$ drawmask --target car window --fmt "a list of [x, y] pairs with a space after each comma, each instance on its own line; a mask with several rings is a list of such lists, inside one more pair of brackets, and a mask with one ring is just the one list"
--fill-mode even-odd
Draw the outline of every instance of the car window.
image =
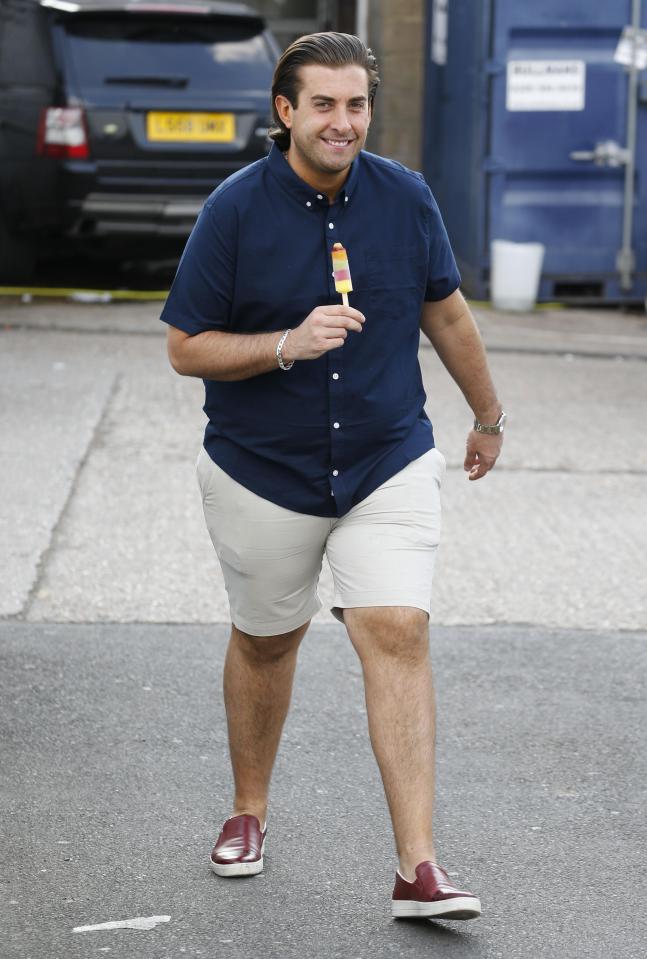
[[113, 17], [67, 18], [64, 24], [77, 78], [84, 88], [118, 85], [137, 86], [163, 85], [213, 90], [216, 82], [218, 90], [257, 90], [263, 94], [268, 91], [273, 63], [259, 21], [237, 21], [229, 19], [175, 18], [130, 15]]

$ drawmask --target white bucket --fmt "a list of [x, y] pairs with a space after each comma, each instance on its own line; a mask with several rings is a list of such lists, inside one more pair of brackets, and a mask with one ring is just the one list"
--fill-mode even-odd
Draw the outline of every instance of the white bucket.
[[491, 282], [490, 289], [492, 304], [497, 310], [527, 311], [533, 309], [536, 301], [545, 249], [542, 243], [519, 243], [493, 239], [491, 243]]

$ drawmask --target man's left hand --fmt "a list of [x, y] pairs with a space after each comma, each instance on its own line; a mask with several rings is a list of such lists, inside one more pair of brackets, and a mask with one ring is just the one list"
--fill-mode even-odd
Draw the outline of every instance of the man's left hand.
[[486, 475], [494, 466], [501, 450], [503, 439], [503, 434], [486, 434], [471, 430], [468, 435], [466, 447], [466, 454], [464, 462], [464, 470], [469, 472], [469, 481], [479, 479]]

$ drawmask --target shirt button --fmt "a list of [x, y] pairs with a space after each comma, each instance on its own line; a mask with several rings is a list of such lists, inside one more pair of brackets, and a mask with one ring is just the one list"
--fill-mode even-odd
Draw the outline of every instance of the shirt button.
[[335, 469], [335, 470], [332, 471], [332, 475], [335, 476], [335, 477], [339, 475], [339, 471]]
[[331, 230], [334, 228], [334, 223], [330, 222], [329, 223], [328, 225]]
[[306, 201], [306, 205], [307, 207], [311, 207], [311, 201]]
[[336, 372], [335, 371], [332, 375], [332, 377], [334, 380], [338, 380], [339, 378], [339, 374]]
[[345, 202], [347, 203], [349, 199], [349, 198], [347, 195], [345, 198]]
[[340, 424], [339, 422], [335, 422], [334, 421], [333, 426], [335, 429], [339, 429], [340, 428]]
[[318, 200], [322, 200], [323, 199], [323, 195], [321, 194], [317, 194], [317, 198]]

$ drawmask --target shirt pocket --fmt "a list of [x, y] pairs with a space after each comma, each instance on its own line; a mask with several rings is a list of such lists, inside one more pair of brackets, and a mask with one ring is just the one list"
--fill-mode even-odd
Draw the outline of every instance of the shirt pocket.
[[376, 290], [407, 290], [419, 288], [424, 291], [425, 273], [425, 258], [419, 246], [409, 245], [398, 245], [390, 248], [381, 247], [378, 249], [369, 247], [365, 252], [365, 273], [369, 289]]
[[[377, 252], [366, 251], [366, 272], [368, 283], [367, 319], [371, 318], [382, 330], [384, 334], [392, 334], [396, 323], [403, 337], [419, 335], [419, 325], [425, 289], [426, 263], [419, 247], [399, 245], [389, 250], [382, 248]], [[403, 342], [399, 339], [393, 343], [393, 348], [399, 348]]]

